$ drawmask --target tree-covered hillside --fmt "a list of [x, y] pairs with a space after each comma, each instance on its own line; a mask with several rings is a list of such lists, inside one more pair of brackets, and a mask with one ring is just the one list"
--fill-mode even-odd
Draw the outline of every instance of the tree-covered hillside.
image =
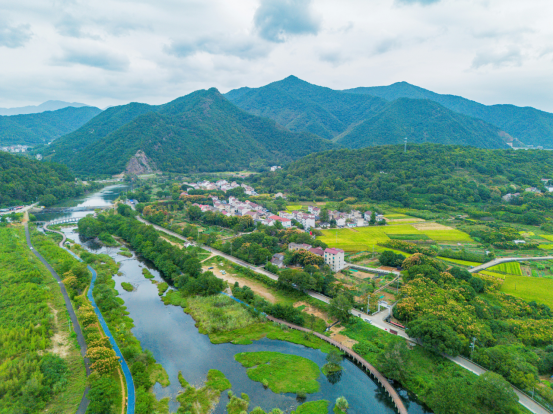
[[406, 135], [412, 142], [435, 142], [445, 144], [470, 145], [486, 148], [506, 148], [498, 128], [481, 121], [452, 111], [438, 104], [424, 100], [412, 100], [402, 99], [390, 102], [383, 98], [364, 94], [347, 93], [311, 84], [295, 77], [291, 76], [285, 79], [260, 88], [243, 88], [231, 91], [225, 95], [231, 102], [253, 114], [269, 117], [292, 131], [308, 131], [328, 139], [336, 138], [341, 145], [351, 148], [360, 148], [368, 146], [403, 142]]
[[100, 109], [93, 107], [82, 107], [78, 108], [68, 107], [63, 109], [33, 114], [6, 116], [0, 116], [0, 146], [19, 145], [25, 145], [34, 146], [45, 144], [73, 131], [77, 129], [100, 113]]
[[361, 148], [371, 145], [385, 145], [402, 143], [406, 137], [409, 143], [423, 143], [427, 142], [456, 145], [468, 145], [483, 148], [508, 148], [501, 137], [499, 128], [493, 126], [480, 120], [459, 114], [429, 100], [421, 100], [401, 98], [391, 102], [381, 111], [369, 119], [357, 125], [338, 139], [337, 143], [349, 148]]
[[61, 199], [77, 196], [84, 192], [83, 186], [76, 184], [75, 179], [66, 166], [47, 162], [41, 162], [31, 159], [0, 152], [0, 207], [12, 206], [24, 203], [39, 201], [43, 204], [50, 205]]
[[553, 114], [530, 107], [519, 107], [512, 105], [494, 105], [488, 106], [454, 95], [442, 95], [410, 84], [406, 82], [399, 82], [388, 86], [370, 87], [363, 87], [345, 90], [344, 92], [355, 94], [361, 94], [378, 97], [391, 101], [399, 98], [426, 99], [436, 102], [453, 111], [483, 120], [500, 128], [512, 136], [529, 145], [540, 146], [547, 148], [553, 148]]
[[[308, 133], [295, 134], [281, 127], [273, 121], [246, 113], [229, 102], [215, 88], [196, 92], [159, 107], [141, 107], [137, 110], [128, 106], [122, 107], [115, 113], [119, 116], [125, 110], [125, 117], [119, 117], [116, 123], [102, 113], [101, 120], [106, 127], [100, 131], [99, 120], [95, 120], [71, 135], [78, 139], [79, 145], [69, 136], [63, 138], [53, 147], [56, 151], [52, 159], [66, 164], [75, 171], [98, 174], [111, 174], [123, 172], [132, 158], [140, 152], [145, 154], [147, 161], [152, 168], [170, 172], [217, 171], [247, 168], [290, 161], [313, 152], [333, 148], [334, 144]], [[86, 143], [87, 130], [93, 138]], [[131, 122], [123, 122], [132, 117]]]
[[350, 197], [365, 200], [399, 202], [406, 206], [426, 208], [430, 205], [449, 205], [494, 200], [499, 201], [502, 195], [532, 186], [543, 188], [542, 178], [553, 177], [553, 158], [548, 151], [532, 150], [525, 151], [480, 149], [466, 146], [450, 146], [431, 144], [410, 145], [405, 154], [403, 145], [373, 147], [355, 150], [344, 149], [312, 154], [292, 163], [281, 171], [251, 177], [251, 181], [258, 191], [288, 192], [310, 200], [318, 197], [341, 200]]

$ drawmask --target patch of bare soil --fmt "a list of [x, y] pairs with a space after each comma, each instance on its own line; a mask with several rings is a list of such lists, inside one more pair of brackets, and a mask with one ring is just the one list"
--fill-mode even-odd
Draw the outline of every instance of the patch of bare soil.
[[451, 227], [447, 226], [437, 223], [433, 222], [423, 222], [421, 223], [414, 223], [412, 226], [415, 228], [420, 231], [431, 230], [455, 230]]
[[334, 331], [334, 326], [331, 330], [331, 332], [332, 332], [330, 337], [334, 340], [351, 349], [354, 345], [358, 343], [358, 341], [352, 339], [346, 336], [339, 333], [340, 332], [346, 328], [340, 327], [336, 329], [338, 330]]
[[[235, 282], [238, 282], [239, 286], [242, 287], [246, 285], [251, 288], [254, 292], [268, 301], [273, 304], [277, 302], [277, 298], [264, 286], [256, 282], [249, 279], [238, 277], [227, 272], [223, 275], [218, 268], [215, 267], [209, 271], [213, 272], [218, 278], [227, 281], [230, 285], [234, 285]], [[206, 271], [208, 270], [208, 266], [204, 266], [202, 270]]]
[[394, 271], [398, 270], [397, 269], [392, 267], [384, 266], [380, 266], [379, 269], [391, 272]]
[[51, 352], [61, 357], [62, 358], [66, 358], [69, 354], [70, 347], [69, 343], [69, 336], [68, 332], [64, 330], [62, 326], [60, 326], [58, 319], [58, 310], [53, 307], [49, 305], [54, 315], [54, 324], [56, 327], [57, 332], [51, 337], [52, 348], [47, 351]]
[[302, 301], [300, 301], [293, 304], [295, 308], [302, 306], [303, 304], [305, 307], [303, 310], [303, 312], [313, 315], [321, 319], [322, 319], [326, 322], [330, 321], [334, 322], [329, 316], [326, 312], [323, 312], [307, 303]]
[[357, 272], [351, 272], [352, 276], [358, 279], [363, 279], [372, 278], [376, 275], [375, 274], [359, 271]]
[[403, 218], [401, 219], [387, 219], [388, 222], [397, 224], [398, 223], [418, 223], [426, 221], [424, 219], [416, 218]]

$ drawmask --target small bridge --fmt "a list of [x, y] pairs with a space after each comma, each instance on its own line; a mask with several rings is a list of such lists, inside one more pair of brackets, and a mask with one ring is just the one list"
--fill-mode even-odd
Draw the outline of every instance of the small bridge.
[[52, 207], [41, 210], [41, 212], [47, 213], [62, 212], [67, 212], [86, 211], [103, 210], [110, 209], [114, 207], [114, 205], [105, 205], [101, 206], [89, 206], [67, 207]]
[[[61, 219], [55, 220], [48, 222], [42, 222], [45, 226], [56, 225], [60, 224], [73, 223], [78, 223], [78, 221], [82, 218], [69, 218], [65, 219]], [[36, 222], [39, 223], [41, 222]]]

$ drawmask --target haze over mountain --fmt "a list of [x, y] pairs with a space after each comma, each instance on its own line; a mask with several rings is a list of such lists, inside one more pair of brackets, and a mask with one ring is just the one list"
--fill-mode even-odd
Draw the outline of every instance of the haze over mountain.
[[399, 82], [388, 86], [368, 87], [362, 87], [345, 90], [343, 92], [380, 97], [391, 101], [399, 98], [426, 99], [436, 102], [445, 107], [459, 113], [483, 120], [498, 127], [528, 145], [541, 146], [548, 148], [553, 148], [553, 114], [530, 107], [520, 107], [513, 105], [492, 105], [488, 106], [459, 96], [443, 94], [438, 94], [405, 82]]
[[84, 106], [79, 108], [69, 107], [53, 111], [48, 111], [40, 113], [22, 115], [4, 116], [0, 116], [0, 145], [26, 145], [33, 146], [45, 144], [77, 129], [101, 112], [101, 110], [95, 107]]
[[50, 100], [36, 106], [29, 106], [9, 108], [0, 108], [0, 115], [4, 115], [7, 116], [23, 114], [41, 113], [47, 111], [54, 111], [68, 107], [74, 107], [76, 108], [85, 107], [89, 105], [74, 102], [72, 103], [62, 101], [54, 100]]
[[[520, 135], [520, 131], [527, 131], [523, 135], [529, 139], [529, 125], [540, 132], [544, 139], [531, 141], [547, 147], [547, 136], [553, 137], [553, 128], [550, 133], [546, 122], [544, 127], [532, 123], [531, 117], [524, 115], [528, 112], [544, 114], [545, 120], [552, 115], [530, 108], [520, 108], [508, 106], [513, 116], [505, 115], [499, 120], [493, 122], [461, 112], [462, 105], [450, 108], [445, 105], [430, 105], [429, 101], [437, 101], [422, 93], [405, 96], [376, 88], [376, 92], [366, 92], [366, 88], [354, 90], [338, 91], [308, 83], [294, 76], [289, 76], [283, 80], [258, 88], [241, 88], [230, 91], [225, 95], [228, 99], [243, 109], [255, 114], [269, 117], [292, 131], [309, 131], [328, 139], [333, 139], [346, 146], [360, 147], [387, 143], [391, 144], [402, 142], [406, 136], [412, 142], [431, 142], [448, 144], [471, 145], [486, 148], [506, 148], [505, 142], [514, 141], [515, 145], [522, 145], [527, 141], [518, 142], [516, 134], [511, 138], [509, 131], [514, 131]], [[412, 98], [412, 102], [405, 101], [401, 104], [393, 101], [403, 97]], [[502, 126], [510, 126], [506, 132]], [[484, 105], [473, 103], [481, 107], [488, 108]], [[348, 138], [349, 133], [354, 135]]]
[[100, 174], [113, 174], [125, 171], [139, 173], [157, 170], [174, 172], [234, 170], [291, 161], [313, 152], [336, 148], [332, 142], [306, 132], [298, 133], [291, 132], [269, 119], [251, 115], [235, 106], [216, 90], [212, 89], [198, 91], [160, 106], [132, 103], [127, 105], [109, 108], [74, 132], [63, 137], [44, 149], [44, 154], [51, 160], [61, 162], [78, 172]]

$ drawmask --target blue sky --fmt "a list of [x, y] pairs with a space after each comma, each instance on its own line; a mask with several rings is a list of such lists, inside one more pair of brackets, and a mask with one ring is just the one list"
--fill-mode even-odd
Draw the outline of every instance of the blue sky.
[[460, 95], [486, 104], [509, 103], [521, 106], [531, 106], [553, 112], [553, 26], [549, 23], [553, 12], [553, 2], [542, 0], [349, 0], [334, 1], [314, 0], [135, 0], [131, 1], [111, 0], [82, 1], [78, 0], [0, 0], [0, 108], [36, 104], [51, 99], [82, 102], [102, 107], [135, 101], [159, 104], [199, 89], [215, 87], [223, 92], [242, 86], [257, 87], [293, 74], [309, 82], [335, 89], [382, 85], [405, 81], [437, 92]]

